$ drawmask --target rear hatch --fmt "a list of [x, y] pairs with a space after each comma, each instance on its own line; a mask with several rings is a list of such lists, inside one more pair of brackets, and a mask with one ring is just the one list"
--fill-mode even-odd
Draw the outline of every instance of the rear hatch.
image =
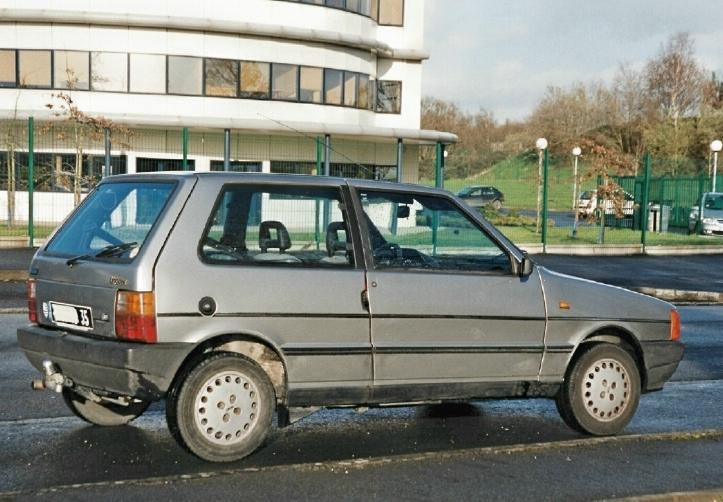
[[30, 276], [35, 282], [35, 309], [38, 324], [90, 336], [115, 337], [115, 310], [117, 290], [151, 291], [153, 287], [153, 266], [159, 251], [172, 225], [167, 219], [175, 220], [172, 200], [177, 197], [179, 180], [171, 177], [117, 177], [98, 186], [66, 221], [36, 255], [31, 265]]

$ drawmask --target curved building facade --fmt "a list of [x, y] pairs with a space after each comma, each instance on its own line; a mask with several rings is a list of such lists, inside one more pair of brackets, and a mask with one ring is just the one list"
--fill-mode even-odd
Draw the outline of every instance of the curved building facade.
[[[76, 108], [89, 117], [102, 117], [132, 130], [127, 140], [113, 140], [113, 173], [177, 169], [182, 155], [181, 128], [189, 128], [187, 159], [191, 168], [199, 170], [223, 169], [225, 140], [233, 169], [275, 172], [315, 172], [323, 142], [329, 146], [333, 174], [394, 179], [401, 164], [401, 180], [416, 181], [420, 144], [451, 143], [457, 139], [449, 133], [420, 130], [422, 63], [427, 57], [423, 49], [423, 0], [212, 0], [122, 1], [0, 0], [0, 118], [34, 119], [55, 125], [37, 132], [38, 167], [49, 169], [49, 191], [63, 186], [54, 175], [78, 149], [66, 134], [56, 134], [66, 117], [58, 112], [58, 95], [69, 96]], [[102, 162], [103, 144], [96, 138], [85, 138], [82, 151], [85, 175], [93, 178]]]

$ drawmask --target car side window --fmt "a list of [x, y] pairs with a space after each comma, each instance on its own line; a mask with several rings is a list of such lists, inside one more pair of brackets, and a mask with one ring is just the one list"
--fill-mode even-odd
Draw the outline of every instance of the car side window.
[[368, 232], [375, 269], [399, 269], [441, 271], [467, 271], [506, 274], [511, 272], [510, 258], [486, 233], [459, 208], [448, 199], [443, 197], [379, 191], [361, 191], [359, 196]]
[[199, 246], [199, 254], [204, 261], [215, 264], [231, 264], [343, 268], [354, 267], [354, 256], [351, 235], [348, 231], [347, 213], [338, 189], [319, 187], [252, 186], [244, 184], [225, 186], [210, 218]]

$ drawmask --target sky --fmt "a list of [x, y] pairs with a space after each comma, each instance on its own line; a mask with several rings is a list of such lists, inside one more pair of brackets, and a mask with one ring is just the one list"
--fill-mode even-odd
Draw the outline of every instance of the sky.
[[723, 75], [723, 0], [425, 0], [425, 48], [432, 56], [423, 66], [423, 94], [452, 101], [470, 113], [482, 108], [491, 112], [498, 121], [525, 119], [530, 114], [549, 86], [566, 87], [575, 82], [611, 81], [622, 62], [642, 69], [646, 61], [658, 53], [671, 34], [687, 31], [694, 39], [698, 61], [709, 70]]

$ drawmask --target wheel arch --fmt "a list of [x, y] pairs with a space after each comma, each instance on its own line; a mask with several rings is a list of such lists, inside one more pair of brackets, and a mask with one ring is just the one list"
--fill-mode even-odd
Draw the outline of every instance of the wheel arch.
[[621, 346], [627, 350], [631, 355], [636, 364], [641, 380], [641, 389], [645, 390], [647, 387], [647, 375], [643, 351], [639, 341], [635, 335], [627, 329], [616, 325], [611, 325], [597, 329], [583, 338], [576, 347], [568, 363], [567, 368], [569, 369], [576, 360], [591, 346], [598, 343], [607, 343]]
[[251, 359], [261, 367], [269, 378], [275, 391], [277, 403], [282, 404], [286, 402], [288, 376], [287, 371], [287, 363], [283, 356], [282, 351], [267, 340], [258, 334], [241, 332], [235, 332], [216, 335], [208, 338], [199, 343], [185, 358], [177, 370], [168, 393], [175, 392], [187, 372], [201, 360], [209, 354], [216, 352], [231, 352], [241, 354]]

